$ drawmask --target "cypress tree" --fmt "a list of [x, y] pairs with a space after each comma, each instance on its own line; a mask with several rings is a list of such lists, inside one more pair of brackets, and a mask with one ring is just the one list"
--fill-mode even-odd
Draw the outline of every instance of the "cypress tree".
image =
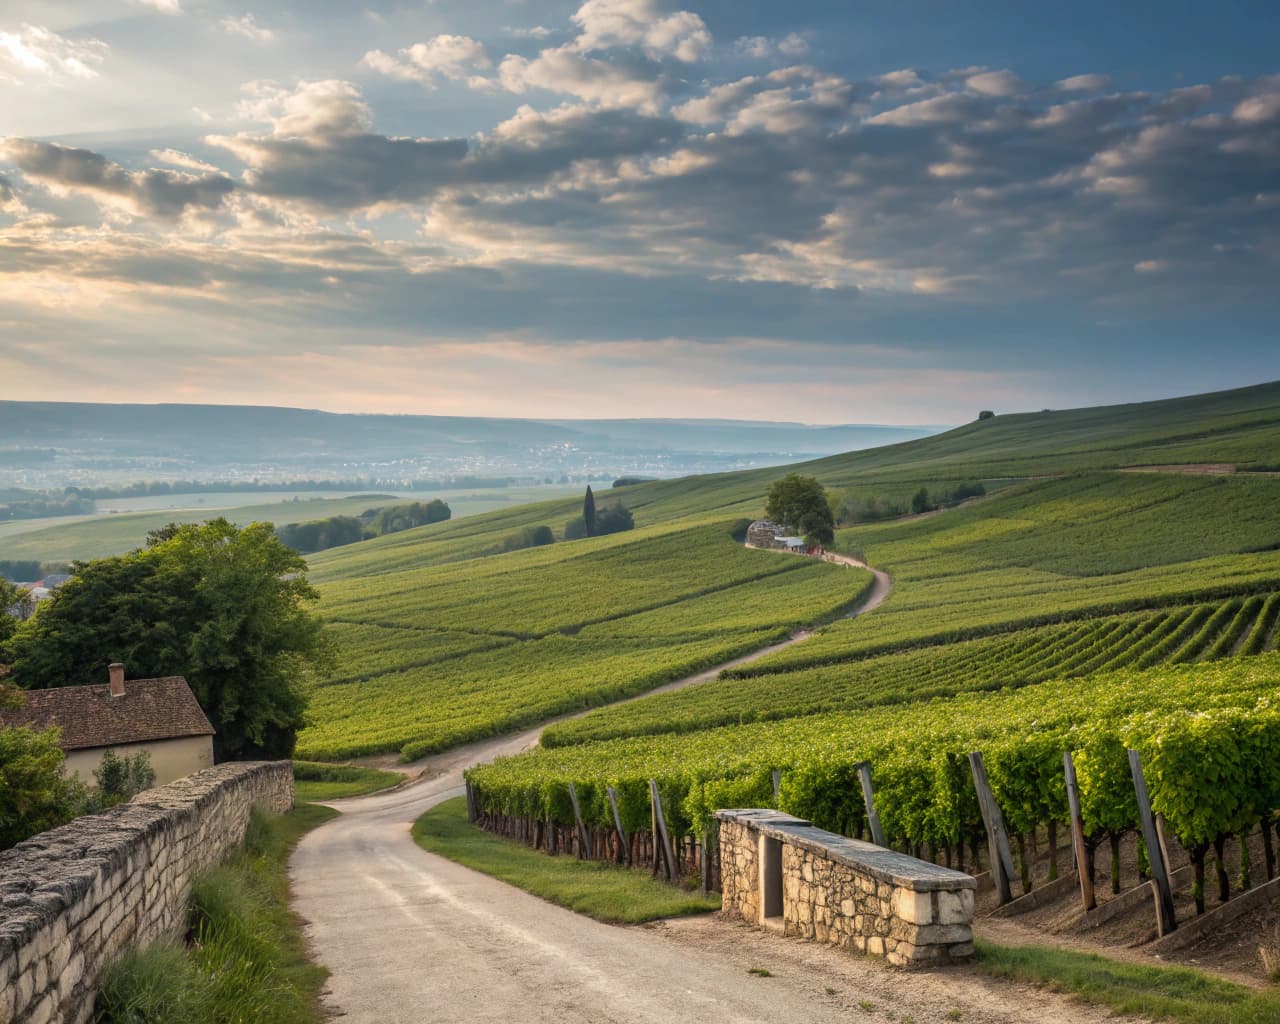
[[595, 535], [595, 525], [596, 513], [594, 497], [591, 487], [588, 485], [585, 493], [583, 509], [583, 518], [586, 528], [586, 535], [590, 537]]

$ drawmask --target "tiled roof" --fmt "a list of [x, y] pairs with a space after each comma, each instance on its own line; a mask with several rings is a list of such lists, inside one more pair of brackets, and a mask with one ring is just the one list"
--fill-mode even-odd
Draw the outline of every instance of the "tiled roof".
[[24, 702], [19, 708], [0, 710], [0, 724], [44, 729], [54, 726], [61, 727], [61, 746], [66, 750], [104, 747], [159, 740], [211, 735], [215, 733], [184, 677], [175, 676], [152, 679], [127, 679], [123, 696], [112, 698], [108, 684], [40, 689], [23, 691]]

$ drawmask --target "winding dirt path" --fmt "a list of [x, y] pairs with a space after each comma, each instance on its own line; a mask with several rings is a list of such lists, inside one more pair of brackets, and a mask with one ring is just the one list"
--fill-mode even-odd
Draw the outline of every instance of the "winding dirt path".
[[[767, 934], [712, 916], [628, 928], [603, 925], [420, 849], [411, 841], [410, 824], [428, 808], [463, 793], [462, 769], [536, 746], [543, 725], [516, 735], [473, 743], [419, 762], [422, 777], [388, 792], [332, 803], [343, 815], [305, 836], [292, 857], [290, 874], [296, 910], [303, 916], [312, 953], [331, 971], [326, 999], [329, 1010], [353, 1024], [416, 1024], [420, 1022], [493, 1022], [659, 1024], [676, 1021], [836, 1024], [856, 1010], [873, 1020], [962, 1020], [985, 1024], [1071, 1024], [1106, 1020], [1106, 1016], [1056, 995], [986, 978], [971, 968], [905, 975], [878, 961]], [[714, 679], [724, 668], [745, 663], [804, 639], [806, 633], [660, 688], [668, 691]], [[881, 605], [893, 586], [888, 575], [875, 569], [873, 589], [848, 615], [863, 614]], [[839, 555], [834, 560], [865, 568], [860, 562]], [[748, 973], [763, 966], [771, 977]]]

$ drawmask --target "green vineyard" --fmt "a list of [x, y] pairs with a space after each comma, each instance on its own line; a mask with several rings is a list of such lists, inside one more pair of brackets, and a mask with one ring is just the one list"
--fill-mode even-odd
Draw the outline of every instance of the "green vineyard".
[[971, 691], [998, 690], [1059, 678], [1086, 676], [1117, 669], [1210, 660], [1262, 651], [1275, 644], [1280, 607], [1280, 592], [1189, 607], [1105, 617], [1017, 631], [996, 636], [787, 672], [762, 670], [753, 665], [730, 671], [717, 681], [616, 708], [599, 710], [586, 717], [548, 727], [543, 738], [544, 746], [559, 746], [623, 736], [695, 731], [720, 726], [919, 701]]
[[872, 578], [867, 572], [748, 550], [733, 542], [725, 526], [639, 531], [624, 546], [611, 537], [529, 550], [497, 559], [389, 572], [322, 586], [322, 611], [339, 645], [338, 665], [311, 691], [310, 724], [299, 739], [300, 756], [324, 760], [395, 751], [407, 759], [643, 692], [658, 685], [765, 647], [799, 626], [829, 619], [857, 602]]
[[779, 806], [826, 828], [855, 836], [865, 828], [865, 812], [855, 770], [858, 762], [869, 761], [875, 777], [877, 809], [890, 844], [948, 852], [976, 846], [984, 828], [966, 757], [971, 750], [985, 755], [995, 796], [1017, 834], [1068, 819], [1061, 755], [1077, 751], [1085, 830], [1096, 839], [1137, 827], [1126, 748], [1138, 749], [1146, 764], [1153, 806], [1202, 869], [1205, 850], [1218, 839], [1263, 824], [1267, 837], [1273, 813], [1280, 805], [1280, 654], [1265, 654], [1202, 664], [1099, 674], [1088, 679], [1050, 682], [1005, 693], [970, 693], [943, 700], [716, 729], [676, 736], [630, 737], [530, 752], [467, 772], [482, 806], [497, 813], [572, 821], [567, 785], [575, 783], [585, 819], [607, 827], [611, 822], [605, 787], [617, 787], [625, 828], [645, 828], [649, 813], [648, 779], [656, 779], [675, 829], [698, 832], [718, 807], [773, 805], [772, 771], [782, 771]]

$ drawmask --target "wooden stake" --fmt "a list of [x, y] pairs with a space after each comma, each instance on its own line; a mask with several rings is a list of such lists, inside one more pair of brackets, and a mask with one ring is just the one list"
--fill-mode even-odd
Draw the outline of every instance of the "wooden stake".
[[991, 792], [981, 752], [969, 753], [970, 764], [988, 838], [993, 879], [1000, 905], [1012, 901], [1011, 880], [1014, 874], [1014, 866], [1007, 833], [1000, 810]]
[[1138, 752], [1134, 750], [1127, 751], [1134, 784], [1143, 836], [1147, 851], [1154, 885], [1158, 935], [1163, 936], [1173, 931], [1177, 927], [1165, 853], [1152, 815], [1148, 792]]
[[1064, 752], [1064, 770], [1070, 814], [1070, 821], [1075, 864], [1078, 872], [1083, 906], [1086, 912], [1096, 908], [1096, 897], [1093, 885], [1093, 880], [1088, 871], [1086, 845], [1083, 826], [1077, 776], [1070, 752]]
[[590, 839], [582, 818], [575, 784], [570, 780], [568, 787], [574, 814], [579, 841], [579, 859], [589, 859], [591, 855], [591, 848]]
[[[673, 882], [677, 880], [678, 868], [670, 835], [668, 829], [656, 780], [650, 779], [651, 799], [661, 847], [661, 855], [666, 864], [666, 874], [669, 881]], [[655, 848], [660, 845], [655, 841]]]
[[887, 846], [882, 826], [875, 806], [870, 762], [863, 761], [855, 765], [858, 771], [870, 833], [874, 844], [881, 847]]
[[468, 822], [474, 824], [476, 820], [476, 805], [475, 794], [472, 782], [468, 779], [465, 783], [467, 818]]
[[621, 851], [626, 865], [630, 866], [632, 862], [631, 857], [629, 840], [627, 834], [623, 828], [618, 807], [616, 789], [612, 786], [607, 786], [607, 793], [613, 816], [615, 826], [620, 842]]

